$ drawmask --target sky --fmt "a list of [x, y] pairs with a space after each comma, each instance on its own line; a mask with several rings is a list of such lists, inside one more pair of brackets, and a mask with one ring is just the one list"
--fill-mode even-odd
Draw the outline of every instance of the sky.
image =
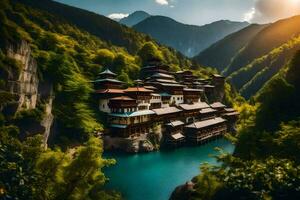
[[104, 15], [114, 19], [119, 19], [127, 16], [137, 10], [142, 10], [147, 12], [152, 15], [161, 15], [170, 17], [182, 23], [200, 25], [207, 24], [218, 20], [247, 21], [253, 23], [266, 23], [273, 22], [277, 20], [295, 15], [300, 14], [300, 0], [55, 0], [63, 3], [78, 7]]

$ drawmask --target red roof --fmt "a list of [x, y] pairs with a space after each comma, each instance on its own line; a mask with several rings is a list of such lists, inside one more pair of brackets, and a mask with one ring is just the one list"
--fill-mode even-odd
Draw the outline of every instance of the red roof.
[[124, 90], [120, 89], [100, 89], [102, 90], [97, 90], [96, 93], [99, 94], [123, 94], [124, 92]]
[[124, 92], [153, 92], [153, 90], [150, 90], [143, 87], [131, 87], [126, 89], [125, 88]]

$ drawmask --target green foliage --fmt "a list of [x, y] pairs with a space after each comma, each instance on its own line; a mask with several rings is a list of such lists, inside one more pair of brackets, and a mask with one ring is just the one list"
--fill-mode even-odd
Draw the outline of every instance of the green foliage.
[[280, 72], [281, 69], [284, 68], [287, 63], [293, 56], [300, 46], [300, 37], [294, 37], [279, 47], [274, 49], [267, 54], [255, 60], [248, 65], [238, 70], [231, 74], [229, 78], [232, 83], [236, 86], [236, 88], [240, 90], [241, 94], [247, 98], [254, 94], [262, 88], [265, 83], [275, 75]]
[[270, 157], [263, 161], [259, 161], [255, 160], [251, 161], [245, 161], [238, 158], [230, 157], [222, 158], [228, 168], [222, 168], [217, 172], [219, 180], [223, 180], [224, 188], [216, 193], [216, 198], [219, 199], [295, 199], [299, 198], [300, 184], [299, 174], [300, 172], [300, 167], [291, 161], [286, 159], [280, 160]]
[[46, 150], [42, 149], [42, 136], [37, 136], [30, 138], [23, 142], [18, 139], [18, 130], [15, 126], [0, 127], [0, 191], [1, 189], [0, 198], [8, 199], [47, 199], [51, 200], [68, 199], [120, 199], [120, 195], [112, 192], [108, 193], [102, 189], [106, 181], [105, 175], [100, 171], [104, 167], [115, 163], [115, 160], [107, 160], [102, 158], [102, 143], [100, 139], [90, 138], [88, 142], [82, 146], [70, 150], [65, 153], [58, 149], [54, 150]]
[[102, 49], [98, 50], [96, 55], [94, 59], [95, 63], [100, 64], [100, 65], [105, 67], [107, 66], [111, 66], [113, 63], [115, 56], [112, 52], [107, 49]]
[[193, 198], [191, 199], [205, 200], [212, 199], [217, 191], [221, 189], [223, 185], [218, 179], [218, 177], [211, 171], [210, 171], [212, 166], [206, 165], [208, 164], [202, 164], [200, 170], [201, 170], [201, 174], [193, 179], [193, 183], [194, 181], [196, 183], [194, 189], [195, 187], [195, 194], [193, 194]]
[[196, 61], [204, 65], [210, 66], [215, 68], [222, 72], [230, 63], [232, 58], [260, 31], [268, 26], [269, 25], [263, 25], [253, 24], [239, 31], [227, 36], [209, 47], [203, 51], [193, 59], [197, 60]]
[[33, 199], [34, 189], [35, 186], [34, 183], [38, 177], [34, 171], [35, 159], [40, 155], [41, 149], [41, 137], [29, 138], [24, 142], [22, 143], [17, 139], [18, 133], [17, 127], [11, 126], [8, 127], [1, 127], [0, 130], [0, 166], [0, 191], [1, 189], [0, 197], [5, 199], [9, 198], [16, 199]]
[[153, 42], [148, 42], [143, 45], [143, 47], [139, 50], [138, 54], [140, 57], [142, 61], [143, 65], [147, 64], [148, 61], [152, 59], [156, 59], [161, 60], [163, 59], [163, 55], [162, 54], [157, 47]]
[[[221, 167], [212, 167], [205, 171], [202, 177], [210, 177], [204, 180], [199, 179], [196, 185], [205, 185], [205, 180], [217, 180], [221, 187], [215, 190], [214, 195], [206, 199], [300, 199], [300, 159], [299, 155], [300, 147], [300, 123], [299, 119], [300, 113], [299, 104], [300, 80], [299, 76], [300, 52], [297, 52], [290, 64], [275, 77], [270, 80], [257, 96], [253, 100], [255, 105], [246, 104], [242, 104], [237, 107], [240, 113], [240, 117], [237, 137], [234, 140], [236, 144], [235, 152], [233, 156], [224, 154], [219, 157], [219, 161], [223, 163]], [[202, 199], [206, 194], [201, 193], [201, 189], [198, 187], [196, 191]]]
[[[102, 168], [109, 165], [114, 164], [114, 160], [106, 160], [101, 158], [102, 152], [102, 144], [100, 140], [92, 137], [85, 145], [76, 149], [72, 149], [68, 152], [64, 153], [59, 150], [53, 151], [48, 151], [42, 154], [36, 163], [37, 173], [41, 175], [41, 180], [42, 187], [40, 187], [36, 194], [42, 199], [95, 199], [100, 194], [104, 195], [100, 199], [109, 199], [110, 195], [103, 193], [103, 189], [101, 188], [104, 184], [106, 180], [105, 176], [101, 171]], [[119, 196], [115, 196], [116, 200]]]

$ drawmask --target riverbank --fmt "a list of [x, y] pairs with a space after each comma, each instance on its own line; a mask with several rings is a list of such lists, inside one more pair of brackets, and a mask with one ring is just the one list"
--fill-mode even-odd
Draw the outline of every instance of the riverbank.
[[219, 139], [206, 144], [205, 145], [189, 147], [184, 147], [177, 149], [160, 151], [141, 154], [111, 153], [105, 152], [104, 156], [107, 158], [115, 158], [117, 162], [115, 166], [105, 169], [106, 176], [110, 179], [107, 185], [107, 189], [114, 189], [121, 192], [125, 199], [130, 200], [138, 200], [142, 199], [149, 200], [165, 200], [169, 198], [173, 190], [178, 186], [190, 180], [195, 176], [199, 174], [199, 168], [201, 163], [207, 162], [211, 164], [217, 164], [215, 159], [211, 156], [217, 154], [214, 147], [219, 147], [225, 150], [224, 151], [232, 153], [235, 147], [228, 141], [224, 139]]

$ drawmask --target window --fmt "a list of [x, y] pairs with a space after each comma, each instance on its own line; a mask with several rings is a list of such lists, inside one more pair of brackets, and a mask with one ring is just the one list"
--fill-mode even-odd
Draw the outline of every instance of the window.
[[103, 108], [105, 108], [105, 104], [103, 104]]

